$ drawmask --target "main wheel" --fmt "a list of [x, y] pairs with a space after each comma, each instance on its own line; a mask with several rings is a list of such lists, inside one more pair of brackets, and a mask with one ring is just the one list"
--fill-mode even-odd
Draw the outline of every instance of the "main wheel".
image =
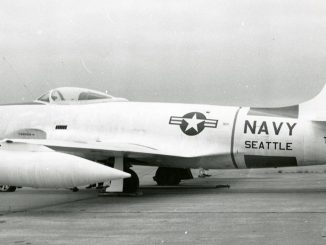
[[4, 185], [0, 185], [0, 192], [15, 192], [16, 191], [16, 187], [14, 186]]
[[128, 168], [124, 171], [128, 173], [132, 176], [129, 178], [127, 178], [123, 180], [123, 192], [126, 193], [136, 193], [139, 189], [139, 180], [138, 176], [135, 171], [132, 170]]
[[74, 192], [78, 192], [79, 190], [79, 188], [77, 187], [72, 187], [74, 188], [69, 189]]
[[159, 186], [170, 186], [179, 185], [181, 181], [181, 179], [177, 169], [160, 167], [156, 172], [156, 174], [153, 179], [156, 181]]

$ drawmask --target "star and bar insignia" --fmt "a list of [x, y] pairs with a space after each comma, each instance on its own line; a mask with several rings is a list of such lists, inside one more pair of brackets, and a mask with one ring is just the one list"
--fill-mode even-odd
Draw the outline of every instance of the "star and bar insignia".
[[172, 116], [171, 117], [169, 123], [171, 125], [179, 125], [183, 133], [184, 133], [189, 136], [194, 136], [199, 134], [206, 128], [217, 128], [218, 122], [218, 120], [211, 119], [207, 119], [205, 115], [203, 113], [197, 112], [190, 112], [182, 117]]

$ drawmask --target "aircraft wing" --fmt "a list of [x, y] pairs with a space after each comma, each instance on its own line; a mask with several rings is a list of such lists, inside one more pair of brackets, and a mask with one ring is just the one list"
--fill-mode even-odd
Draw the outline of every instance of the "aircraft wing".
[[193, 150], [189, 149], [183, 151], [179, 149], [167, 149], [163, 150], [152, 146], [135, 143], [127, 142], [96, 142], [92, 143], [86, 142], [75, 142], [60, 140], [34, 139], [6, 139], [7, 142], [16, 143], [20, 143], [45, 146], [57, 151], [65, 152], [86, 154], [89, 153], [108, 153], [104, 155], [118, 156], [117, 155], [131, 156], [136, 159], [139, 157], [143, 159], [152, 156], [166, 156], [182, 158], [191, 158], [206, 157], [220, 155], [229, 154], [229, 152], [221, 152], [219, 153], [207, 150], [208, 149], [200, 151], [199, 149]]

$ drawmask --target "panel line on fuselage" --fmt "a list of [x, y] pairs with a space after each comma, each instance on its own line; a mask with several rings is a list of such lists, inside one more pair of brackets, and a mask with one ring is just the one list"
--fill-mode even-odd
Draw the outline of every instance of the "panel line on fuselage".
[[240, 111], [242, 107], [239, 107], [236, 112], [234, 119], [232, 131], [231, 140], [231, 158], [234, 166], [237, 170], [239, 168], [236, 162], [234, 154], [234, 148], [235, 136], [235, 132], [238, 116]]

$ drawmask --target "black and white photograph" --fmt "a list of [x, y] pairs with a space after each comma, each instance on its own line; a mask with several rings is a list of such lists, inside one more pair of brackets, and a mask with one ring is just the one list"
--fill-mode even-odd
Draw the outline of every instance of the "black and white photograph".
[[55, 0], [0, 0], [0, 245], [190, 245], [326, 245], [326, 2], [321, 0]]

